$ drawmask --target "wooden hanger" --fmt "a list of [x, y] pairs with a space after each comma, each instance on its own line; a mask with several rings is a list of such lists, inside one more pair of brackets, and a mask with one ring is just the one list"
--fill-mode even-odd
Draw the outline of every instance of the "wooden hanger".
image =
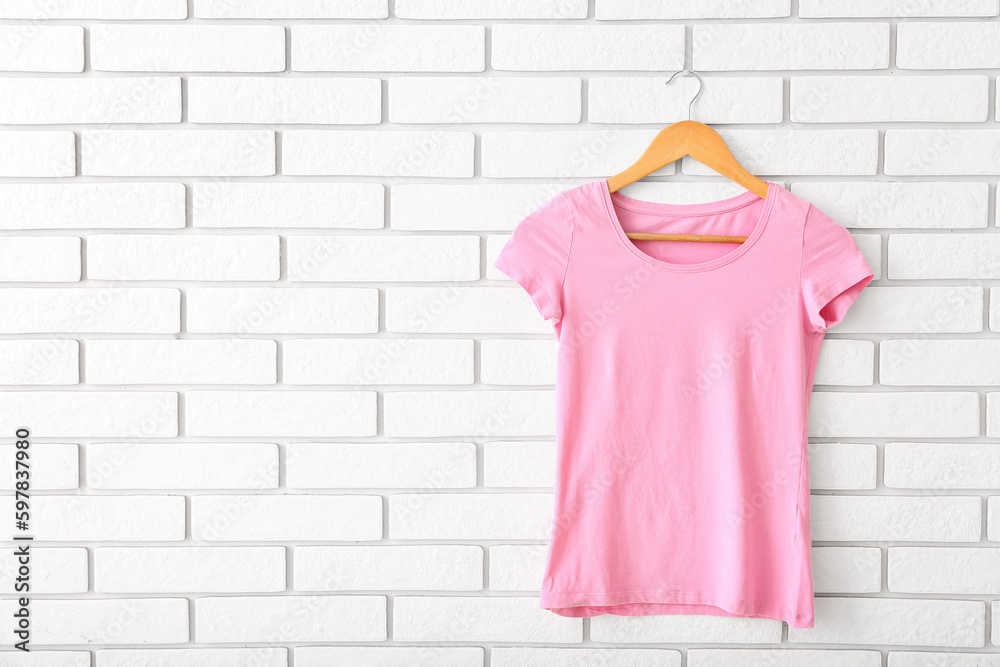
[[[693, 71], [685, 69], [677, 72], [667, 81], [668, 85], [678, 74], [689, 73], [695, 76], [699, 83], [698, 90], [689, 104], [688, 120], [675, 122], [659, 132], [638, 160], [625, 171], [606, 179], [608, 190], [612, 193], [687, 155], [748, 189], [762, 198], [767, 198], [768, 183], [756, 177], [745, 169], [736, 159], [720, 135], [708, 125], [690, 119], [691, 106], [701, 91], [701, 78]], [[747, 236], [733, 236], [690, 234], [676, 234], [641, 232], [626, 232], [629, 238], [647, 240], [702, 241], [708, 242], [741, 243], [746, 240]]]

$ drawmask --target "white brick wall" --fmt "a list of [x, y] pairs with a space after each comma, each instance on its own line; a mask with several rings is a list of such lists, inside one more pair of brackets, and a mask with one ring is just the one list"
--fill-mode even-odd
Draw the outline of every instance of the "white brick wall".
[[[80, 0], [6, 0], [0, 10], [0, 536], [12, 535], [14, 428], [33, 428], [34, 651], [28, 656], [0, 646], [0, 665], [15, 667], [317, 667], [329, 665], [783, 667], [1000, 667], [1000, 189], [1000, 0], [496, 0]], [[746, 168], [815, 203], [852, 231], [877, 278], [823, 343], [809, 421], [816, 627], [796, 630], [771, 620], [694, 616], [563, 618], [537, 608], [555, 475], [555, 338], [524, 292], [491, 265], [516, 222], [561, 189], [619, 172], [633, 162], [662, 127], [685, 116], [694, 81], [663, 82], [683, 66], [704, 77], [694, 118], [715, 125]], [[631, 191], [640, 199], [693, 202], [721, 199], [741, 190], [687, 157]], [[10, 623], [16, 574], [12, 541], [0, 540], [0, 616]]]

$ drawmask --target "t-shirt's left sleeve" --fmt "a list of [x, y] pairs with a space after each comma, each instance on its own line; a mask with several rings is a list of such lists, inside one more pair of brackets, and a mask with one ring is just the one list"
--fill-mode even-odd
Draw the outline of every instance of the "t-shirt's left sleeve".
[[531, 297], [537, 309], [544, 319], [559, 319], [562, 315], [562, 294], [572, 241], [573, 226], [572, 215], [563, 193], [558, 193], [520, 221], [494, 261], [493, 266], [517, 282]]
[[826, 330], [842, 321], [848, 309], [872, 279], [874, 275], [849, 231], [810, 203], [803, 232], [802, 277], [803, 301], [809, 319], [816, 330]]

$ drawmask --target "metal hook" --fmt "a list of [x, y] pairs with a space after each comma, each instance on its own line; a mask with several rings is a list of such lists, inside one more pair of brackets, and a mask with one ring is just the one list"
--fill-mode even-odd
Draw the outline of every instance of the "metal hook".
[[686, 69], [682, 69], [671, 76], [666, 83], [668, 86], [678, 74], [692, 74], [698, 81], [698, 88], [693, 98], [690, 100], [688, 110], [688, 120], [691, 120], [691, 109], [694, 102], [700, 94], [702, 89], [702, 81], [699, 75], [692, 70]]

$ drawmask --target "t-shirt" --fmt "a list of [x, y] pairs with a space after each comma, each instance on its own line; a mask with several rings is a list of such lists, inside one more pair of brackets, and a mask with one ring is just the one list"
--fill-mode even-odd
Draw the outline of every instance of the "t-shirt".
[[[874, 275], [849, 232], [814, 205], [771, 181], [764, 199], [751, 191], [711, 203], [679, 204], [644, 201], [613, 192], [603, 178], [562, 191], [520, 220], [492, 265], [521, 285], [542, 317], [552, 322], [557, 340], [556, 387], [556, 468], [553, 521], [539, 605], [561, 616], [692, 614], [780, 619], [794, 628], [814, 627], [807, 445], [809, 403], [820, 346], [827, 330], [838, 322]], [[630, 239], [625, 232], [656, 232], [747, 236], [744, 242], [690, 242]]]

